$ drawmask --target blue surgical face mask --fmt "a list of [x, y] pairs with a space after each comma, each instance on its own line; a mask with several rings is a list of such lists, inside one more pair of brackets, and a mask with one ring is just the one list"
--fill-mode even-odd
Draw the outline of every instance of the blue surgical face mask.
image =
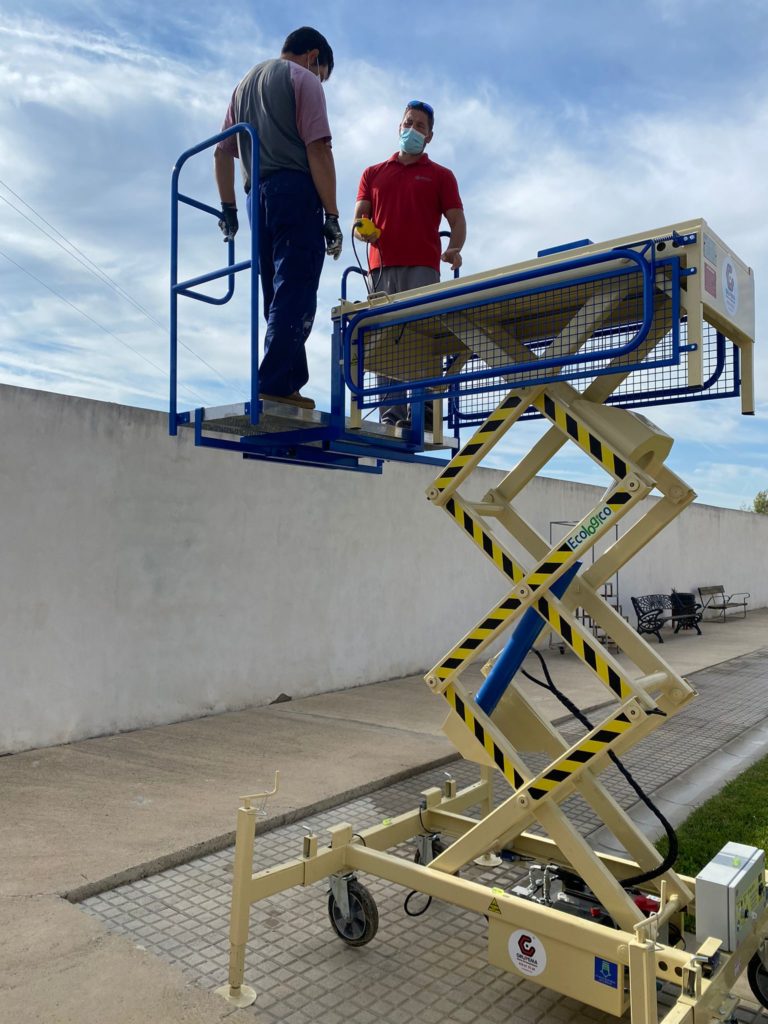
[[413, 155], [420, 154], [424, 149], [427, 137], [413, 128], [409, 128], [400, 130], [400, 149], [403, 153]]

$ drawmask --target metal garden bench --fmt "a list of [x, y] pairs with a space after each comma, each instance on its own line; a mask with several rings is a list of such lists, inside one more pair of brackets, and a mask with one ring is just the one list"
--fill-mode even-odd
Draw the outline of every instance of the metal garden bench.
[[741, 609], [742, 617], [746, 617], [747, 606], [750, 596], [749, 592], [738, 592], [729, 595], [725, 593], [723, 585], [712, 585], [714, 586], [699, 587], [698, 591], [702, 602], [702, 610], [715, 612], [712, 620], [719, 618], [725, 621], [729, 608]]
[[698, 624], [702, 617], [702, 607], [695, 599], [693, 594], [673, 592], [673, 595], [661, 594], [643, 595], [631, 598], [637, 617], [637, 633], [656, 635], [660, 644], [664, 642], [660, 629], [666, 624], [675, 624], [675, 634], [681, 629], [695, 628], [698, 635], [702, 635]]

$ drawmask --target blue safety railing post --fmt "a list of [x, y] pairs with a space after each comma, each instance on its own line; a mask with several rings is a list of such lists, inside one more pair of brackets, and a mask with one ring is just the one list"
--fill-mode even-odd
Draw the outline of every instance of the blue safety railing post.
[[252, 425], [258, 424], [260, 415], [259, 392], [259, 349], [258, 338], [259, 316], [259, 262], [259, 203], [260, 153], [258, 138], [249, 125], [251, 137], [252, 171], [251, 176], [251, 266], [251, 331], [250, 335], [251, 349], [251, 396], [250, 421]]
[[[344, 385], [343, 362], [343, 322], [345, 318], [340, 316], [334, 320], [332, 335], [331, 399], [331, 425], [342, 432], [345, 424], [346, 406], [346, 390]], [[355, 274], [365, 277], [362, 269], [356, 266], [349, 266], [342, 272], [340, 291], [341, 302], [345, 302], [347, 298], [348, 281], [350, 274]]]
[[178, 372], [177, 355], [177, 334], [178, 324], [177, 317], [178, 297], [176, 289], [178, 278], [178, 180], [179, 166], [174, 166], [172, 179], [171, 228], [170, 304], [170, 323], [169, 398], [169, 434], [174, 437], [177, 433], [177, 376]]
[[[216, 145], [222, 140], [244, 131], [250, 135], [252, 155], [252, 180], [258, 182], [259, 170], [259, 140], [251, 124], [239, 123], [185, 151], [178, 159], [173, 169], [171, 188], [171, 252], [170, 285], [169, 434], [176, 435], [178, 426], [178, 299], [179, 295], [216, 305], [223, 305], [231, 299], [234, 293], [235, 274], [244, 270], [251, 270], [250, 332], [251, 350], [251, 423], [258, 423], [258, 318], [259, 310], [258, 287], [258, 215], [251, 229], [250, 259], [239, 264], [234, 263], [234, 242], [230, 240], [227, 245], [228, 262], [226, 267], [182, 282], [178, 280], [179, 228], [179, 202], [188, 205], [218, 219], [221, 211], [179, 192], [179, 179], [181, 171], [188, 159]], [[196, 293], [191, 290], [198, 285], [222, 278], [228, 278], [227, 292], [219, 298]]]

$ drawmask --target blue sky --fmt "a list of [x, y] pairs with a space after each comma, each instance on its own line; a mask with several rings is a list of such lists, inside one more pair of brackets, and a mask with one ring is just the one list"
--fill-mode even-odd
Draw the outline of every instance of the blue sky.
[[[218, 130], [233, 87], [254, 62], [277, 55], [286, 32], [302, 24], [316, 25], [335, 48], [336, 68], [326, 90], [334, 141], [342, 220], [351, 219], [360, 171], [392, 153], [404, 101], [417, 96], [434, 104], [438, 115], [431, 156], [457, 173], [470, 231], [464, 254], [467, 273], [530, 259], [541, 248], [585, 237], [600, 241], [702, 215], [755, 273], [757, 292], [757, 417], [741, 417], [736, 399], [646, 411], [677, 439], [669, 461], [706, 503], [739, 508], [768, 486], [768, 447], [764, 295], [768, 286], [768, 3], [659, 0], [564, 0], [423, 4], [417, 9], [399, 0], [367, 9], [356, 3], [259, 2], [228, 7], [200, 3], [54, 2], [9, 0], [0, 16], [0, 382], [164, 410], [167, 403], [167, 301], [170, 170], [180, 152]], [[242, 400], [246, 396], [247, 350], [242, 307], [195, 310], [182, 321], [184, 402], [190, 406]], [[307, 390], [323, 406], [329, 393], [329, 312], [338, 295], [340, 271], [352, 259], [348, 240], [340, 263], [326, 262], [310, 350], [311, 380]], [[223, 247], [214, 226], [186, 221], [184, 274], [219, 265]], [[549, 474], [603, 484], [606, 478], [579, 455], [566, 451], [546, 469]], [[511, 467], [540, 428], [532, 424], [511, 430], [493, 461]], [[184, 189], [215, 203], [208, 158], [185, 167]]]

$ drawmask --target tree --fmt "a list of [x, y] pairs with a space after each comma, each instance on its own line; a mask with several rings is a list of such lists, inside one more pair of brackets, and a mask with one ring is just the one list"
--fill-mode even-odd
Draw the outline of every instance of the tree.
[[753, 501], [753, 512], [761, 514], [768, 514], [768, 490], [761, 490], [756, 495]]

